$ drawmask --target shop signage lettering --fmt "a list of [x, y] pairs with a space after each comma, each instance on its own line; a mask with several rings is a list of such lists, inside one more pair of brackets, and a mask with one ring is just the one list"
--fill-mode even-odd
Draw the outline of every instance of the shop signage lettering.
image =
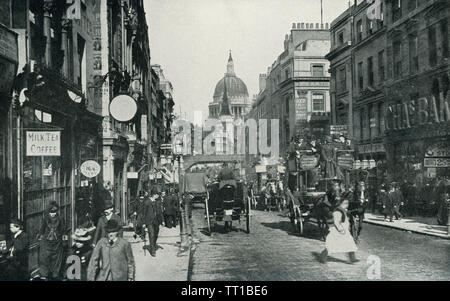
[[313, 169], [317, 166], [318, 162], [318, 161], [317, 157], [313, 156], [306, 156], [306, 155], [301, 157], [300, 162], [301, 169], [306, 170]]
[[348, 154], [344, 155], [342, 155], [338, 157], [338, 166], [345, 169], [352, 169], [354, 164], [354, 159], [352, 155]]
[[450, 167], [450, 158], [425, 158], [424, 161], [424, 167], [429, 168], [445, 168]]
[[433, 96], [429, 99], [424, 97], [417, 100], [406, 101], [400, 104], [392, 105], [387, 107], [385, 117], [386, 118], [385, 123], [387, 130], [402, 130], [434, 123], [450, 122], [450, 106], [449, 101], [450, 93], [446, 101], [444, 98], [443, 93], [441, 93], [438, 101]]
[[80, 171], [84, 176], [88, 178], [92, 178], [97, 177], [101, 170], [101, 167], [96, 161], [90, 160], [89, 161], [85, 161], [80, 167]]
[[61, 131], [26, 131], [26, 156], [61, 156], [60, 140], [61, 136]]

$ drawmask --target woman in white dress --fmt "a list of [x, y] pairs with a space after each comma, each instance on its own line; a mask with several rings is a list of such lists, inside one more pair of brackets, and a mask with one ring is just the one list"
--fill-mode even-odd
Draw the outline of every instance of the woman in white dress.
[[337, 206], [333, 213], [334, 225], [330, 229], [329, 233], [326, 238], [326, 242], [324, 251], [320, 254], [320, 260], [322, 263], [326, 263], [328, 254], [343, 253], [348, 253], [350, 262], [353, 263], [357, 261], [355, 254], [357, 248], [353, 238], [350, 233], [349, 222], [347, 213], [347, 209], [349, 205], [348, 199], [343, 199]]

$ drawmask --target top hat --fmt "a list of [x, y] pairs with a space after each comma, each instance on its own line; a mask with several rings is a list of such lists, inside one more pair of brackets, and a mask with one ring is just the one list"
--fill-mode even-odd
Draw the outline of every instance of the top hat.
[[113, 219], [109, 219], [104, 230], [108, 233], [116, 232], [120, 231], [121, 227], [117, 221]]

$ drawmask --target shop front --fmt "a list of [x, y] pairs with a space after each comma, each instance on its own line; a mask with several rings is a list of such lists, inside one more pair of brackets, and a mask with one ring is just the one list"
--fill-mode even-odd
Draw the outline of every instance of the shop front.
[[13, 128], [11, 107], [13, 82], [17, 71], [18, 61], [18, 51], [17, 34], [0, 24], [0, 116], [0, 242], [5, 241], [9, 234], [9, 220], [11, 216], [15, 216], [13, 208], [18, 204], [14, 201], [13, 176], [11, 169], [11, 165], [13, 161], [13, 155], [11, 147], [12, 143], [12, 126]]

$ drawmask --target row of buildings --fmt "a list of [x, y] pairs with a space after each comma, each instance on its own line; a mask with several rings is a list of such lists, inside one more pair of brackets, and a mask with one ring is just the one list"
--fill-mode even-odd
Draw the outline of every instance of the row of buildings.
[[[448, 0], [392, 0], [366, 1], [356, 0], [330, 24], [294, 23], [284, 42], [284, 50], [268, 69], [267, 74], [260, 74], [260, 92], [254, 97], [252, 108], [245, 118], [262, 119], [278, 119], [280, 123], [280, 154], [284, 156], [291, 141], [296, 135], [307, 132], [319, 138], [335, 133], [344, 133], [352, 142], [359, 160], [375, 160], [379, 171], [392, 179], [409, 180], [414, 183], [424, 183], [428, 177], [432, 179], [450, 175], [450, 156], [448, 124], [449, 116], [448, 92], [449, 88], [449, 23], [450, 9]], [[249, 167], [260, 163], [261, 156], [249, 156]]]
[[[0, 61], [2, 73], [0, 77], [0, 177], [2, 191], [0, 197], [0, 241], [7, 237], [10, 217], [23, 219], [30, 238], [35, 238], [45, 211], [52, 200], [59, 204], [68, 229], [73, 231], [81, 221], [78, 212], [90, 198], [93, 202], [91, 206], [101, 211], [103, 197], [101, 191], [109, 193], [120, 216], [126, 222], [130, 204], [143, 186], [148, 184], [149, 175], [159, 164], [160, 144], [170, 142], [174, 103], [172, 84], [165, 77], [160, 65], [151, 65], [149, 37], [143, 0], [71, 1], [35, 0], [0, 0]], [[132, 96], [137, 108], [133, 118], [126, 122], [119, 122], [110, 115], [110, 102], [120, 95]], [[31, 241], [30, 266], [37, 266], [38, 243]]]

